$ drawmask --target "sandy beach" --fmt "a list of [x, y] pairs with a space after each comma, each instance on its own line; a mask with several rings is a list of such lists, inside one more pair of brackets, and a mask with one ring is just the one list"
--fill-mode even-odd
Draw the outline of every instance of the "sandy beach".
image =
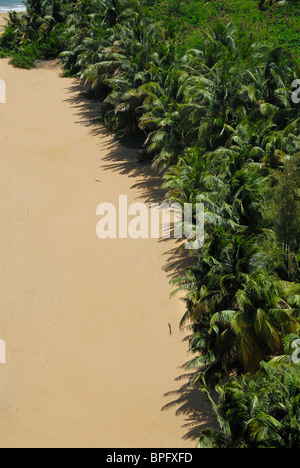
[[[0, 338], [6, 341], [8, 363], [0, 366], [0, 444], [1, 448], [62, 447], [114, 447], [183, 448], [195, 446], [200, 426], [206, 422], [208, 413], [197, 390], [192, 390], [186, 381], [179, 378], [185, 373], [181, 366], [187, 361], [187, 344], [183, 342], [184, 334], [177, 329], [184, 310], [184, 304], [178, 299], [168, 299], [172, 289], [168, 282], [176, 270], [175, 242], [155, 240], [101, 240], [96, 237], [96, 207], [103, 202], [117, 203], [119, 194], [126, 194], [130, 203], [138, 201], [160, 201], [161, 192], [149, 169], [136, 161], [135, 151], [122, 148], [99, 124], [96, 118], [99, 105], [83, 100], [80, 87], [74, 79], [60, 78], [61, 71], [54, 63], [29, 71], [11, 68], [6, 59], [0, 61], [0, 76], [7, 84], [7, 104], [0, 106], [0, 209], [1, 215], [0, 246], [1, 268], [0, 272], [1, 290]], [[169, 336], [168, 322], [172, 324], [173, 334]]]

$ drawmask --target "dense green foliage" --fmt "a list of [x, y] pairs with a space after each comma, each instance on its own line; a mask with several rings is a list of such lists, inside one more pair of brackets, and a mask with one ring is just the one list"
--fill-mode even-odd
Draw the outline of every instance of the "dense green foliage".
[[299, 37], [300, 23], [300, 0], [225, 0], [212, 0], [208, 1], [190, 0], [154, 0], [153, 13], [156, 20], [162, 19], [175, 25], [176, 36], [178, 45], [182, 44], [182, 49], [198, 47], [202, 43], [198, 33], [203, 28], [211, 28], [218, 22], [225, 24], [230, 22], [244, 30], [255, 40], [271, 43], [275, 46], [282, 46], [299, 56], [300, 51], [300, 41]]
[[24, 68], [33, 68], [35, 60], [46, 60], [56, 58], [66, 45], [65, 22], [64, 24], [66, 9], [64, 15], [62, 12], [62, 2], [55, 0], [51, 1], [29, 0], [26, 4], [27, 10], [27, 14], [18, 14], [14, 12], [9, 12], [9, 23], [0, 40], [0, 56], [12, 56], [12, 65]]
[[300, 367], [295, 367], [284, 365], [278, 366], [262, 363], [260, 371], [253, 376], [248, 375], [237, 378], [231, 378], [225, 386], [218, 389], [220, 394], [220, 404], [217, 405], [211, 400], [219, 421], [221, 430], [217, 431], [208, 430], [203, 432], [198, 447], [207, 448], [299, 448], [300, 444]]
[[[31, 66], [36, 59], [53, 58], [60, 54], [67, 73], [81, 78], [91, 94], [103, 100], [101, 115], [106, 125], [120, 137], [143, 144], [143, 155], [163, 177], [168, 200], [180, 203], [205, 203], [205, 241], [203, 249], [191, 252], [191, 266], [187, 268], [185, 277], [174, 280], [177, 289], [186, 292], [186, 312], [181, 324], [191, 330], [189, 369], [195, 370], [195, 382], [215, 383], [227, 381], [221, 392], [221, 412], [223, 421], [220, 432], [203, 435], [201, 444], [223, 445], [292, 447], [299, 443], [299, 424], [298, 401], [299, 367], [290, 365], [293, 345], [300, 336], [300, 136], [300, 105], [292, 96], [292, 84], [300, 75], [300, 68], [296, 56], [299, 45], [299, 18], [295, 17], [299, 5], [292, 1], [272, 6], [269, 2], [245, 1], [225, 2], [130, 0], [84, 0], [59, 2], [55, 0], [27, 0], [27, 15], [11, 14], [9, 25], [0, 41], [2, 55], [12, 55], [14, 65]], [[269, 401], [267, 396], [280, 391], [285, 386], [284, 400]], [[289, 28], [282, 29], [280, 18], [288, 17]], [[256, 39], [269, 35], [268, 41], [262, 43]], [[277, 27], [270, 31], [270, 22], [276, 20]], [[239, 14], [245, 14], [244, 22], [239, 23]], [[255, 18], [256, 25], [251, 27], [247, 22]], [[262, 360], [270, 363], [261, 369]], [[255, 402], [261, 393], [260, 405]], [[232, 380], [231, 375], [242, 376]]]

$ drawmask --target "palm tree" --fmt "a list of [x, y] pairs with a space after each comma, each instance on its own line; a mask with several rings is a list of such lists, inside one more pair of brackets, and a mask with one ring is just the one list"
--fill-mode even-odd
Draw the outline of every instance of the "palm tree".
[[261, 370], [252, 376], [248, 375], [237, 378], [233, 378], [223, 387], [217, 387], [220, 395], [220, 405], [216, 404], [206, 389], [204, 390], [207, 395], [218, 418], [220, 429], [216, 431], [210, 430], [203, 431], [198, 446], [204, 448], [298, 448], [300, 441], [300, 423], [299, 402], [300, 372], [298, 366], [284, 365], [274, 365], [262, 363]]
[[248, 155], [242, 152], [224, 149], [202, 155], [195, 150], [190, 152], [192, 158], [187, 165], [188, 153], [184, 158], [180, 158], [179, 163], [165, 175], [166, 182], [164, 187], [169, 189], [168, 197], [180, 203], [189, 202], [205, 202], [206, 238], [204, 248], [196, 254], [197, 260], [196, 265], [188, 269], [186, 278], [176, 281], [179, 285], [179, 289], [187, 289], [187, 312], [182, 323], [190, 322], [194, 335], [192, 342], [192, 354], [196, 354], [196, 358], [189, 363], [189, 367], [204, 364], [204, 368], [200, 366], [199, 376], [216, 369], [228, 375], [234, 369], [253, 372], [257, 370], [261, 360], [281, 353], [283, 347], [282, 340], [286, 333], [297, 332], [299, 327], [296, 316], [297, 311], [290, 306], [284, 291], [278, 285], [278, 277], [276, 271], [281, 262], [281, 258], [273, 232], [264, 228], [262, 206], [267, 186], [267, 179], [260, 174], [260, 165], [248, 159]]

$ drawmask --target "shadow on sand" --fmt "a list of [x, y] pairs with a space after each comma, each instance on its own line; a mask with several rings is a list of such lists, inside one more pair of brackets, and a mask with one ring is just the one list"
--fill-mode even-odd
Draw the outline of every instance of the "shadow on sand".
[[[83, 85], [78, 81], [70, 85], [68, 101], [75, 110], [78, 118], [77, 124], [88, 127], [92, 135], [101, 137], [99, 147], [106, 150], [107, 154], [102, 161], [101, 169], [112, 171], [135, 179], [132, 189], [138, 189], [140, 193], [139, 199], [147, 203], [162, 203], [166, 192], [161, 188], [162, 180], [151, 168], [151, 164], [139, 161], [137, 154], [137, 149], [124, 148], [120, 142], [110, 134], [100, 121], [99, 112], [101, 101], [92, 100], [86, 97]], [[178, 390], [165, 393], [166, 402], [161, 411], [175, 411], [176, 415], [184, 415], [186, 419], [184, 427], [185, 434], [182, 439], [190, 440], [196, 444], [202, 430], [209, 427], [216, 427], [217, 423], [210, 405], [201, 391], [191, 384], [193, 374], [185, 373], [180, 377], [176, 379], [179, 385]], [[170, 281], [175, 278], [182, 277], [187, 266], [193, 264], [187, 250], [178, 250], [182, 242], [178, 242], [178, 246], [165, 252], [165, 263], [164, 270]], [[161, 239], [160, 242], [165, 242], [168, 249], [168, 239]], [[184, 369], [185, 365], [179, 367]]]
[[176, 415], [184, 415], [186, 422], [183, 426], [186, 432], [186, 433], [182, 439], [194, 441], [195, 445], [199, 438], [201, 431], [208, 428], [217, 428], [217, 421], [212, 411], [211, 407], [204, 394], [196, 386], [191, 383], [193, 379], [194, 375], [185, 373], [176, 380], [180, 383], [180, 387], [175, 391], [169, 392], [164, 395], [167, 399], [172, 399], [162, 409], [162, 411], [167, 411], [176, 409]]

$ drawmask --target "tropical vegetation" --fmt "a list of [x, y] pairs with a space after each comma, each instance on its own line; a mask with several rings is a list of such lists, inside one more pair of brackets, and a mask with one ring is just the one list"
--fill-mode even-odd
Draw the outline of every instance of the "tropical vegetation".
[[[202, 433], [199, 443], [199, 447], [210, 448], [300, 448], [300, 397], [299, 393], [300, 379], [300, 366], [294, 368], [284, 365], [279, 367], [262, 362], [260, 371], [255, 374], [230, 379], [225, 386], [218, 389], [220, 394], [220, 404], [216, 405], [212, 399], [212, 405], [216, 413], [220, 426], [220, 431], [207, 430]], [[209, 393], [207, 398], [211, 399]]]
[[[204, 389], [218, 416], [221, 430], [203, 432], [198, 446], [225, 447], [299, 447], [300, 422], [299, 417], [299, 366], [292, 357], [300, 336], [300, 111], [292, 85], [300, 76], [299, 53], [299, 6], [297, 2], [255, 1], [239, 0], [224, 2], [145, 0], [26, 0], [27, 14], [11, 13], [8, 25], [0, 40], [1, 56], [11, 56], [14, 66], [32, 67], [36, 61], [60, 56], [67, 75], [76, 76], [83, 81], [90, 95], [100, 99], [99, 114], [106, 125], [122, 139], [142, 147], [140, 156], [161, 174], [168, 202], [205, 204], [205, 241], [202, 249], [191, 252], [191, 260], [184, 277], [173, 280], [176, 290], [185, 293], [186, 312], [180, 324], [190, 331], [190, 359], [186, 368], [193, 371], [194, 383]], [[220, 396], [218, 405], [211, 396], [212, 386], [217, 386]], [[256, 18], [256, 29], [247, 25], [246, 11], [249, 18]], [[237, 4], [245, 19], [239, 23]]]

